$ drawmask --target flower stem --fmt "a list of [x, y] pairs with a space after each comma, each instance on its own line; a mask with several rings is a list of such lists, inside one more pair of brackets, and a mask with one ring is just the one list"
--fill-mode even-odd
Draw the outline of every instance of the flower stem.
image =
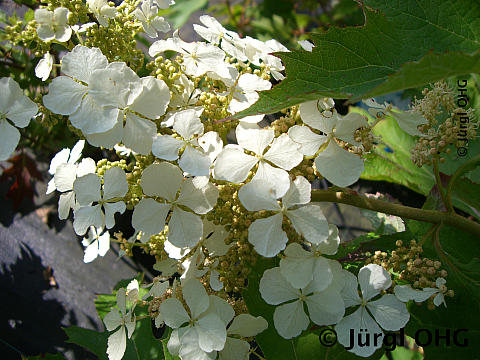
[[463, 217], [455, 213], [449, 213], [442, 211], [421, 209], [397, 204], [390, 203], [386, 201], [369, 198], [352, 191], [346, 192], [331, 190], [312, 190], [311, 202], [329, 202], [340, 203], [397, 216], [404, 218], [426, 222], [436, 224], [443, 224], [457, 228], [468, 232], [480, 237], [480, 224]]

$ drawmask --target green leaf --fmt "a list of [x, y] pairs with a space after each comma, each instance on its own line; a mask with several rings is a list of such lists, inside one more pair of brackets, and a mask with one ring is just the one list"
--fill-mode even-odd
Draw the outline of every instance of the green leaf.
[[164, 359], [163, 353], [163, 349], [161, 341], [156, 339], [153, 335], [150, 318], [146, 318], [136, 322], [136, 328], [132, 336], [133, 341], [135, 344], [139, 359], [144, 359], [157, 360]]
[[109, 360], [106, 353], [107, 345], [108, 333], [106, 332], [101, 333], [93, 330], [83, 328], [76, 326], [72, 326], [64, 329], [69, 339], [65, 342], [76, 344], [83, 347], [91, 352], [97, 356], [99, 360]]
[[361, 96], [364, 98], [374, 97], [404, 89], [418, 87], [453, 76], [461, 75], [480, 72], [480, 50], [471, 55], [459, 52], [453, 52], [442, 54], [435, 54], [431, 53], [426, 55], [418, 61], [410, 62], [405, 64], [395, 73], [389, 76], [387, 81], [378, 86], [366, 94]]
[[[361, 27], [331, 28], [324, 33], [310, 34], [316, 45], [312, 53], [301, 50], [276, 54], [284, 61], [287, 78], [271, 90], [261, 93], [258, 101], [248, 109], [234, 115], [235, 119], [262, 113], [273, 113], [287, 107], [323, 96], [339, 98], [362, 98], [384, 83], [406, 63], [418, 61], [424, 65], [429, 59], [420, 61], [427, 53], [442, 54], [446, 52], [463, 52], [468, 54], [477, 51], [480, 45], [480, 3], [467, 0], [448, 1], [440, 0], [406, 0], [393, 2], [389, 0], [364, 0], [363, 4], [379, 10], [384, 13], [378, 13], [365, 9], [366, 25]], [[402, 88], [390, 86], [388, 92]], [[439, 77], [449, 76], [449, 72]]]
[[166, 339], [164, 339], [161, 341], [163, 350], [164, 359], [167, 360], [179, 360], [181, 359], [177, 356], [174, 356], [169, 353], [167, 346], [168, 341], [170, 337], [172, 330], [170, 329], [168, 329], [168, 334]]
[[453, 186], [452, 197], [453, 205], [458, 208], [475, 217], [480, 221], [480, 185], [472, 182], [470, 179], [463, 178], [455, 182], [457, 183]]
[[371, 152], [366, 154], [365, 169], [360, 178], [371, 180], [380, 180], [397, 183], [405, 186], [424, 195], [428, 194], [435, 181], [432, 171], [426, 166], [419, 168], [412, 162], [410, 152], [415, 143], [415, 138], [402, 130], [393, 118], [387, 117], [376, 125], [373, 130], [374, 135], [381, 136], [381, 142], [375, 146]]
[[381, 359], [382, 360], [422, 360], [423, 358], [422, 354], [418, 351], [411, 350], [403, 347], [397, 346], [391, 353], [390, 351], [391, 357], [387, 357], [385, 354]]

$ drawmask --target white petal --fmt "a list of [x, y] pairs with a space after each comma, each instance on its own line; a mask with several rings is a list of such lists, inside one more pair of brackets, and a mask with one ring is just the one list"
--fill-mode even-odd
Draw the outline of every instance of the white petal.
[[288, 301], [299, 298], [300, 292], [292, 287], [288, 281], [282, 275], [279, 267], [278, 267], [265, 270], [259, 284], [259, 290], [262, 297], [267, 303], [273, 305], [277, 305], [282, 303]]
[[329, 181], [335, 185], [343, 187], [351, 185], [357, 181], [364, 169], [364, 163], [362, 158], [341, 148], [334, 140], [331, 140], [326, 149], [321, 152], [315, 159], [315, 164], [317, 171]]
[[311, 131], [307, 126], [303, 126], [295, 125], [288, 130], [288, 134], [292, 140], [301, 145], [299, 150], [303, 155], [311, 156], [315, 154], [323, 143], [327, 140], [327, 137], [323, 135], [319, 135]]
[[169, 241], [177, 247], [193, 247], [201, 240], [203, 228], [203, 224], [201, 218], [197, 215], [185, 211], [177, 207], [176, 206], [169, 222]]
[[7, 160], [14, 151], [20, 139], [20, 133], [15, 127], [11, 125], [5, 120], [0, 120], [0, 161]]
[[167, 135], [156, 135], [153, 139], [152, 149], [152, 153], [157, 157], [165, 160], [172, 161], [178, 159], [178, 153], [180, 149], [184, 146], [184, 142], [171, 136]]
[[392, 294], [387, 294], [378, 299], [378, 300], [367, 303], [367, 307], [379, 325], [385, 330], [394, 331], [398, 330], [406, 325], [409, 320], [410, 316], [405, 304], [399, 300]]
[[306, 240], [314, 244], [320, 243], [324, 241], [328, 238], [328, 223], [322, 212], [321, 207], [318, 205], [309, 204], [294, 210], [289, 210], [286, 215], [291, 221], [293, 226], [298, 234], [302, 235]]
[[248, 176], [249, 172], [258, 161], [258, 159], [250, 155], [246, 155], [243, 151], [236, 148], [224, 148], [217, 158], [214, 168], [214, 174], [216, 179], [221, 180], [225, 180], [236, 183], [243, 182]]
[[139, 113], [151, 119], [157, 119], [164, 114], [170, 100], [170, 90], [164, 81], [151, 76], [141, 78], [143, 89], [141, 93], [134, 101], [130, 107], [131, 110]]
[[216, 158], [221, 151], [223, 147], [223, 142], [218, 133], [214, 131], [210, 131], [198, 138], [198, 143], [199, 145], [209, 157], [212, 163]]
[[35, 75], [43, 81], [45, 81], [50, 75], [50, 73], [52, 69], [53, 63], [53, 57], [48, 51], [44, 56], [38, 63], [35, 69]]
[[[362, 306], [352, 314], [345, 317], [335, 326], [338, 342], [346, 347], [354, 346], [349, 351], [363, 357], [368, 357], [374, 353], [379, 348], [383, 345], [383, 332], [377, 324], [367, 312], [367, 310]], [[366, 334], [368, 334], [370, 339], [369, 346], [359, 346], [358, 341], [360, 335], [363, 343], [366, 341]], [[374, 338], [375, 334], [380, 334], [375, 344]], [[353, 333], [353, 338], [354, 344], [351, 344], [351, 333]]]
[[182, 185], [180, 194], [177, 200], [177, 203], [188, 207], [198, 214], [205, 214], [212, 210], [216, 203], [218, 198], [219, 192], [217, 188], [211, 183], [208, 181], [206, 185], [198, 181], [197, 177], [192, 179], [187, 179]]
[[300, 112], [300, 116], [303, 122], [308, 125], [315, 129], [320, 130], [326, 134], [331, 133], [333, 129], [338, 118], [333, 114], [329, 117], [323, 116], [320, 112], [318, 106], [320, 100], [315, 100], [300, 104], [299, 110]]
[[310, 283], [310, 288], [315, 291], [324, 291], [327, 287], [331, 285], [333, 278], [333, 274], [329, 264], [328, 260], [320, 256], [315, 258], [315, 263], [313, 273], [313, 280], [311, 284]]
[[191, 139], [195, 135], [202, 134], [204, 130], [204, 126], [200, 120], [195, 109], [188, 109], [176, 113], [174, 122], [173, 129], [186, 140]]
[[104, 214], [102, 213], [100, 205], [93, 206], [85, 206], [80, 208], [74, 212], [74, 219], [73, 226], [75, 231], [77, 235], [84, 235], [87, 230], [90, 226], [101, 227], [104, 225]]
[[115, 166], [110, 168], [111, 169], [106, 170], [103, 178], [104, 182], [104, 191], [103, 198], [106, 200], [112, 199], [118, 197], [124, 197], [128, 190], [128, 185], [125, 172], [120, 168]]
[[80, 177], [90, 173], [94, 173], [96, 169], [96, 164], [94, 160], [90, 158], [85, 158], [78, 164], [77, 171], [77, 177]]
[[343, 270], [345, 281], [345, 285], [341, 291], [341, 294], [344, 300], [345, 306], [348, 307], [361, 304], [362, 301], [359, 295], [358, 290], [358, 282], [356, 276], [349, 271]]
[[105, 212], [105, 225], [107, 229], [111, 229], [115, 224], [114, 214], [118, 211], [121, 215], [126, 210], [126, 206], [124, 202], [122, 201], [118, 201], [120, 202], [110, 203], [106, 203], [104, 204]]
[[208, 155], [203, 153], [196, 149], [190, 146], [187, 146], [178, 163], [182, 170], [188, 173], [193, 176], [210, 176], [210, 171], [211, 161]]
[[250, 226], [248, 232], [248, 241], [253, 245], [256, 252], [261, 255], [267, 257], [272, 257], [278, 254], [282, 250], [284, 249], [288, 239], [286, 234], [282, 229], [283, 214], [277, 214], [268, 218], [255, 220]]
[[57, 114], [66, 115], [73, 114], [79, 107], [86, 92], [87, 88], [83, 85], [76, 82], [70, 78], [65, 76], [58, 76], [50, 83], [48, 94], [43, 97], [43, 102], [46, 108]]
[[205, 313], [215, 313], [223, 322], [226, 327], [235, 316], [235, 312], [230, 304], [225, 300], [219, 297], [214, 295], [210, 295], [209, 298], [210, 304], [209, 302], [209, 307]]
[[159, 234], [165, 227], [165, 220], [171, 206], [168, 204], [161, 204], [150, 198], [143, 198], [135, 207], [132, 216], [132, 225], [136, 231], [143, 231], [147, 235]]
[[68, 148], [64, 148], [55, 155], [51, 160], [49, 170], [48, 170], [51, 175], [54, 175], [58, 166], [63, 163], [67, 163], [69, 159], [70, 154], [70, 150]]
[[301, 245], [297, 243], [292, 243], [287, 246], [284, 252], [285, 257], [280, 260], [280, 269], [282, 274], [285, 278], [294, 288], [299, 289], [306, 287], [309, 282], [313, 279], [313, 273], [315, 262], [313, 254], [303, 249]]
[[60, 220], [64, 220], [68, 218], [70, 210], [70, 209], [74, 207], [75, 201], [75, 195], [73, 191], [68, 191], [68, 192], [61, 194], [60, 195], [58, 205], [58, 215]]
[[335, 225], [331, 224], [330, 223], [328, 227], [329, 229], [329, 234], [327, 239], [323, 242], [319, 243], [316, 247], [322, 254], [331, 255], [333, 255], [337, 253], [339, 244], [340, 244], [340, 239], [338, 233], [338, 229]]
[[308, 317], [305, 313], [303, 306], [303, 302], [299, 301], [295, 301], [295, 302], [282, 305], [276, 308], [274, 314], [273, 318], [275, 327], [280, 336], [284, 337], [286, 339], [290, 339], [300, 335], [303, 330], [306, 330], [310, 322]]
[[108, 338], [107, 345], [107, 352], [109, 360], [121, 360], [125, 352], [126, 346], [126, 340], [125, 327], [121, 326], [119, 330], [112, 334]]
[[114, 146], [122, 141], [123, 135], [123, 111], [118, 113], [117, 121], [114, 126], [110, 129], [104, 132], [89, 134], [84, 134], [89, 144], [90, 144], [96, 147], [102, 147], [110, 149], [114, 148]]
[[177, 193], [182, 183], [183, 175], [180, 169], [176, 166], [165, 162], [157, 164], [153, 164], [149, 166], [143, 171], [141, 181], [141, 186], [145, 194], [151, 196], [159, 196], [170, 201], [174, 201]]
[[[101, 184], [101, 179], [95, 174], [86, 174], [85, 176], [79, 177], [74, 181], [73, 185], [73, 189], [76, 195], [77, 201], [80, 205], [88, 205], [92, 202], [99, 201], [101, 198], [100, 190]], [[57, 170], [56, 175], [61, 173], [61, 169], [65, 166], [61, 165]], [[60, 187], [56, 180], [57, 189]], [[71, 164], [64, 164], [67, 166], [74, 166]]]
[[416, 128], [420, 125], [428, 123], [428, 122], [423, 116], [418, 113], [411, 111], [402, 112], [398, 112], [390, 111], [390, 115], [395, 119], [402, 130], [413, 136], [420, 136], [422, 133]]
[[183, 324], [190, 321], [190, 318], [187, 313], [182, 304], [178, 299], [174, 298], [168, 298], [160, 304], [159, 312], [161, 313], [164, 321], [168, 326], [175, 329], [180, 327]]
[[272, 184], [262, 181], [255, 180], [257, 181], [252, 181], [242, 186], [238, 192], [238, 196], [243, 206], [249, 211], [256, 211], [265, 210], [280, 211], [281, 209], [280, 205], [278, 204]]
[[361, 268], [358, 275], [358, 279], [363, 299], [368, 300], [379, 294], [381, 290], [385, 290], [389, 288], [392, 283], [390, 275], [384, 268], [378, 265], [374, 264], [370, 264]]
[[345, 312], [345, 306], [342, 298], [339, 292], [330, 288], [329, 288], [324, 291], [316, 292], [312, 295], [307, 297], [305, 300], [310, 318], [316, 325], [330, 325], [335, 324], [341, 320]]
[[421, 290], [412, 289], [410, 285], [396, 285], [394, 289], [395, 295], [400, 301], [404, 302], [408, 302], [409, 300], [413, 300], [416, 302], [421, 302], [425, 301], [438, 291], [438, 290], [431, 288], [425, 288]]
[[211, 288], [215, 291], [219, 291], [224, 288], [222, 287], [224, 286], [223, 282], [219, 280], [220, 273], [219, 272], [215, 270], [211, 270], [209, 280], [209, 284]]
[[238, 335], [242, 337], [249, 337], [254, 336], [264, 331], [268, 327], [268, 323], [262, 316], [255, 317], [249, 314], [244, 313], [239, 315], [235, 317], [233, 321], [228, 328], [227, 333], [230, 335]]
[[[76, 163], [80, 158], [82, 154], [83, 149], [85, 145], [85, 140], [79, 140], [74, 146], [70, 152], [68, 159], [69, 164], [70, 163]], [[63, 161], [66, 162], [68, 162], [67, 161]]]
[[351, 112], [344, 116], [339, 118], [336, 124], [335, 132], [334, 133], [336, 138], [340, 139], [349, 143], [357, 145], [358, 144], [354, 139], [354, 132], [358, 129], [362, 127], [369, 126], [364, 116], [358, 113]]
[[89, 83], [90, 77], [93, 71], [105, 68], [108, 63], [107, 59], [98, 48], [89, 48], [78, 44], [73, 50], [62, 58], [62, 67], [61, 69], [63, 73], [81, 81], [85, 83]]
[[312, 51], [315, 46], [315, 45], [310, 42], [311, 41], [305, 40], [301, 40], [297, 42], [305, 51], [312, 52]]
[[302, 176], [297, 176], [295, 180], [292, 182], [288, 191], [282, 198], [282, 203], [284, 207], [289, 208], [295, 205], [300, 205], [309, 203], [311, 198], [311, 185], [309, 181]]
[[258, 125], [254, 124], [238, 123], [236, 130], [236, 138], [239, 145], [245, 149], [253, 152], [259, 155], [262, 155], [266, 147], [271, 143], [274, 138], [274, 129], [262, 129], [258, 127]]
[[[55, 186], [58, 191], [62, 192], [69, 191], [73, 189], [73, 185], [76, 178], [76, 165], [68, 163], [63, 163], [58, 166], [55, 173], [54, 178]], [[90, 201], [86, 202], [82, 202], [81, 204], [84, 205], [88, 204]], [[99, 199], [94, 199], [94, 201]]]
[[182, 287], [182, 291], [183, 297], [186, 303], [190, 310], [191, 315], [194, 320], [196, 319], [204, 312], [209, 308], [210, 300], [205, 289], [201, 283], [196, 279], [190, 279], [183, 282]]
[[215, 360], [217, 352], [215, 351], [208, 353], [202, 350], [199, 345], [199, 338], [196, 327], [188, 327], [183, 331], [183, 329], [179, 329], [179, 333], [181, 344], [179, 351], [179, 355], [180, 359], [185, 360]]
[[287, 134], [282, 134], [273, 141], [269, 150], [265, 154], [263, 158], [286, 170], [290, 170], [294, 167], [301, 163], [303, 159], [303, 155], [298, 151], [299, 145], [292, 140], [290, 138]]
[[268, 182], [274, 185], [275, 195], [277, 198], [285, 195], [288, 190], [290, 186], [290, 178], [288, 173], [284, 170], [279, 168], [273, 167], [267, 163], [262, 160], [259, 165], [256, 173], [252, 179], [253, 182], [259, 180]]
[[83, 99], [83, 100], [76, 112], [70, 115], [69, 119], [72, 125], [83, 132], [85, 135], [105, 132], [113, 128], [117, 123], [119, 114], [121, 114], [118, 108], [114, 107], [103, 107], [98, 104], [91, 95], [87, 94]]
[[177, 266], [178, 264], [176, 260], [169, 258], [164, 260], [163, 260], [156, 263], [153, 267], [156, 270], [162, 273], [163, 276], [170, 276], [174, 274], [177, 270]]
[[211, 313], [201, 317], [195, 324], [195, 328], [197, 332], [198, 336], [198, 342], [199, 346], [202, 350], [206, 352], [210, 352], [216, 350], [222, 350], [224, 346], [226, 339], [226, 331], [224, 322], [214, 313]]
[[152, 151], [153, 138], [156, 134], [157, 129], [155, 123], [149, 120], [143, 119], [136, 115], [130, 112], [126, 113], [126, 121], [124, 130], [123, 141], [125, 146], [140, 154], [147, 155]]
[[248, 360], [249, 358], [250, 344], [243, 340], [227, 337], [224, 347], [219, 353], [219, 360]]
[[112, 331], [116, 329], [117, 327], [121, 325], [121, 316], [119, 312], [116, 308], [113, 308], [109, 313], [105, 315], [103, 321], [108, 331]]
[[442, 303], [446, 306], [444, 295], [443, 293], [438, 293], [435, 297], [433, 302], [435, 306], [439, 307]]

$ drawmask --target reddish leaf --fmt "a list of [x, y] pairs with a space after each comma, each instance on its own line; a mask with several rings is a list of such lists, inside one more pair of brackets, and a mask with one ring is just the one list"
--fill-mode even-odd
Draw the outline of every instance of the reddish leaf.
[[35, 180], [41, 180], [43, 179], [42, 175], [37, 168], [35, 161], [28, 155], [23, 152], [10, 158], [8, 162], [12, 164], [11, 166], [5, 169], [0, 177], [0, 182], [10, 182], [13, 178], [13, 183], [10, 187], [6, 195], [6, 198], [11, 199], [15, 210], [19, 208], [24, 199], [28, 199], [33, 202], [33, 198], [35, 193], [33, 185]]

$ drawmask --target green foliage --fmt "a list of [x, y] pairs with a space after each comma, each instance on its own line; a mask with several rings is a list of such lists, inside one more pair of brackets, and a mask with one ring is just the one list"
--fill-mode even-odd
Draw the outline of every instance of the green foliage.
[[160, 14], [167, 17], [173, 28], [177, 29], [183, 26], [195, 12], [205, 8], [208, 4], [208, 0], [181, 0], [183, 1], [178, 1], [172, 6], [164, 10], [160, 10]]
[[426, 166], [419, 168], [412, 162], [410, 151], [415, 143], [415, 138], [402, 130], [393, 118], [389, 117], [379, 122], [374, 128], [373, 133], [381, 137], [381, 142], [375, 146], [371, 152], [366, 154], [365, 169], [361, 177], [368, 180], [382, 180], [397, 183], [405, 186], [424, 195], [428, 194], [434, 183], [435, 179], [432, 171]]
[[60, 354], [44, 354], [46, 355], [33, 356], [35, 357], [22, 358], [22, 360], [61, 360], [65, 360], [65, 357]]
[[[414, 62], [425, 64], [432, 59], [432, 54], [425, 60], [420, 60], [429, 53], [442, 54], [446, 52], [464, 52], [468, 54], [477, 50], [480, 42], [480, 3], [463, 0], [447, 2], [442, 0], [428, 1], [409, 0], [393, 2], [385, 0], [364, 0], [364, 4], [380, 10], [383, 14], [365, 9], [366, 25], [362, 27], [330, 28], [327, 32], [310, 35], [316, 45], [312, 53], [301, 50], [278, 54], [284, 62], [286, 67], [287, 77], [281, 84], [268, 91], [261, 93], [259, 101], [246, 110], [236, 114], [234, 118], [263, 113], [273, 113], [292, 105], [324, 96], [339, 98], [365, 98], [371, 93], [384, 94], [376, 88], [382, 86], [389, 92], [401, 89], [412, 84], [416, 86], [423, 85], [413, 80], [399, 83], [396, 79], [412, 72], [406, 70], [416, 66], [410, 65], [393, 78], [397, 85], [389, 82], [390, 77], [399, 71], [404, 64]], [[442, 73], [440, 68], [437, 78], [444, 78], [452, 74], [448, 68], [448, 73]], [[462, 55], [465, 61], [464, 65], [478, 66], [475, 61], [466, 61], [466, 55]], [[469, 70], [464, 67], [461, 72], [475, 72], [475, 67]], [[444, 63], [447, 58], [442, 57], [437, 62]], [[432, 80], [425, 76], [424, 80], [428, 82]], [[469, 9], [462, 12], [458, 9]]]

